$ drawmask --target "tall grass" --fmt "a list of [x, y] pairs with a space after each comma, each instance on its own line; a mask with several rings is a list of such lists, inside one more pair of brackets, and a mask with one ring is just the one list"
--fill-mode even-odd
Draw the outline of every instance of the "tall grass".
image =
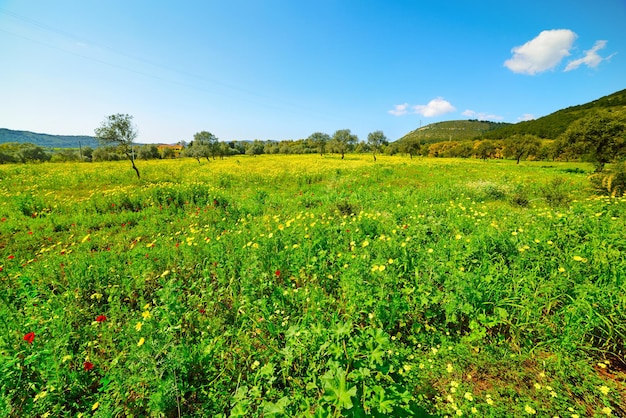
[[141, 180], [135, 179], [126, 162], [0, 166], [0, 388], [0, 411], [7, 416], [147, 416], [436, 416], [473, 413], [483, 416], [625, 414], [623, 372], [626, 329], [624, 198], [594, 197], [574, 164], [515, 164], [504, 161], [423, 160], [381, 156], [375, 164], [365, 157], [273, 156], [241, 157], [198, 164], [193, 160], [143, 162]]

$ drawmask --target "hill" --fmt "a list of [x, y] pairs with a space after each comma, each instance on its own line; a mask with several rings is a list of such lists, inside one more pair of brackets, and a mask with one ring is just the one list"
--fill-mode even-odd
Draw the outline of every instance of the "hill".
[[585, 104], [569, 107], [540, 118], [511, 125], [500, 127], [483, 135], [484, 139], [505, 139], [517, 134], [531, 134], [546, 139], [555, 139], [560, 135], [565, 132], [571, 123], [598, 109], [617, 108], [622, 108], [626, 107], [626, 89]]
[[425, 144], [452, 140], [453, 141], [471, 140], [495, 129], [510, 125], [507, 123], [473, 120], [455, 120], [451, 121], [447, 121], [430, 124], [410, 132], [398, 140], [397, 143], [408, 142], [415, 142]]
[[521, 135], [528, 134], [535, 135], [544, 139], [555, 139], [565, 131], [571, 123], [598, 109], [626, 108], [626, 89], [584, 104], [573, 106], [559, 110], [551, 114], [534, 120], [521, 122], [515, 124], [473, 120], [456, 120], [433, 123], [410, 132], [399, 139], [395, 143], [412, 142], [426, 144], [447, 141], [458, 141], [482, 139], [505, 139], [517, 134]]
[[31, 143], [42, 147], [51, 148], [78, 148], [80, 143], [81, 146], [88, 146], [94, 148], [98, 147], [99, 144], [95, 137], [85, 136], [52, 135], [25, 131], [19, 131], [0, 128], [0, 143], [16, 142], [19, 143]]

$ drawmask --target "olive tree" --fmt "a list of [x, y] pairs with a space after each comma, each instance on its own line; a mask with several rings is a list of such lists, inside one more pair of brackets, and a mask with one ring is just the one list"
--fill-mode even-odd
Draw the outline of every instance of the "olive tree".
[[321, 156], [323, 156], [327, 145], [330, 141], [330, 137], [328, 134], [320, 132], [316, 132], [312, 134], [306, 139], [312, 144], [312, 146], [316, 147]]
[[133, 143], [137, 136], [138, 132], [132, 121], [133, 117], [127, 114], [117, 114], [108, 116], [102, 123], [100, 127], [95, 129], [96, 138], [103, 145], [111, 145], [115, 146], [131, 161], [132, 167], [139, 179], [141, 174], [135, 164], [135, 156], [133, 147]]
[[593, 163], [596, 172], [601, 172], [607, 163], [620, 159], [626, 155], [626, 116], [624, 112], [603, 110], [594, 112], [572, 123], [559, 140], [562, 146], [562, 150], [582, 157]]
[[382, 131], [379, 130], [369, 133], [367, 139], [367, 143], [372, 151], [374, 161], [376, 161], [376, 152], [380, 150], [381, 146], [388, 144], [388, 140]]
[[358, 136], [351, 134], [350, 129], [341, 129], [343, 130], [338, 130], [333, 134], [332, 141], [332, 145], [335, 151], [341, 154], [341, 159], [344, 159], [345, 152], [349, 151], [358, 141]]

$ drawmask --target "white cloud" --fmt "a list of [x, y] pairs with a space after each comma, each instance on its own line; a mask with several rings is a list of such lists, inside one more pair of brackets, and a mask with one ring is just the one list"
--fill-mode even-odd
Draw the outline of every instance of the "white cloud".
[[463, 112], [462, 115], [480, 120], [500, 120], [505, 119], [501, 116], [483, 112], [478, 112], [468, 109]]
[[401, 116], [407, 114], [409, 105], [408, 103], [398, 105], [394, 105], [394, 109], [388, 111], [388, 113], [389, 113], [395, 116]]
[[535, 118], [535, 116], [531, 114], [527, 113], [526, 113], [516, 119], [521, 122], [522, 121], [527, 121], [534, 120]]
[[431, 100], [427, 105], [419, 105], [413, 106], [414, 113], [419, 114], [425, 117], [433, 117], [438, 116], [455, 111], [456, 109], [451, 103], [447, 101], [440, 97]]
[[522, 45], [512, 48], [513, 57], [503, 64], [513, 72], [532, 75], [552, 69], [558, 65], [565, 57], [570, 55], [570, 50], [577, 36], [573, 31], [566, 29], [559, 29], [542, 31], [538, 36]]
[[611, 54], [611, 55], [605, 58], [602, 57], [596, 52], [606, 47], [607, 41], [605, 40], [598, 40], [595, 44], [592, 49], [585, 51], [585, 56], [582, 58], [574, 60], [569, 62], [564, 71], [569, 71], [577, 69], [580, 65], [584, 64], [591, 68], [597, 67], [602, 61], [608, 60], [615, 54]]

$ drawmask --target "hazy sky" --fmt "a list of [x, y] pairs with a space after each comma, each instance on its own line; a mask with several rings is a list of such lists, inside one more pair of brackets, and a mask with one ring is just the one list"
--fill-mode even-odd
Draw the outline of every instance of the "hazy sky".
[[429, 1], [407, 0], [240, 0], [168, 1], [155, 0], [0, 0], [0, 128], [69, 135], [91, 135], [108, 114], [125, 113], [132, 115], [139, 132], [138, 143], [190, 141], [195, 133], [206, 129], [222, 140], [273, 139], [302, 139], [317, 131], [333, 134], [337, 129], [350, 129], [364, 141], [370, 131], [382, 130], [391, 141], [420, 126], [443, 120], [478, 119], [512, 122], [544, 116], [564, 107], [584, 103], [626, 88], [626, 4], [625, 0]]

